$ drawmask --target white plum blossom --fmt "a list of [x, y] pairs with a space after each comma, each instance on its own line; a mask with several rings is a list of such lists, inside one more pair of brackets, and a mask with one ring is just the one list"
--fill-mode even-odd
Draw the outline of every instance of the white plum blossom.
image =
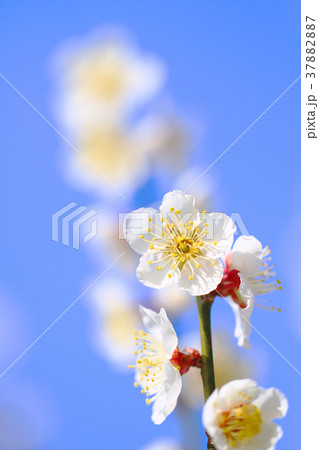
[[206, 211], [199, 212], [195, 205], [193, 196], [187, 195], [180, 191], [176, 190], [166, 194], [158, 211], [153, 208], [141, 208], [127, 215], [123, 223], [124, 234], [128, 242], [134, 250], [142, 255], [137, 271], [137, 278], [146, 286], [158, 289], [176, 284], [181, 288], [186, 290], [192, 295], [204, 295], [214, 290], [221, 281], [223, 274], [223, 264], [221, 259], [227, 255], [232, 245], [235, 226], [232, 220], [223, 213], [206, 213]]
[[136, 368], [135, 386], [141, 386], [142, 390], [141, 392], [146, 394], [146, 404], [153, 404], [152, 411], [152, 421], [156, 424], [161, 424], [174, 409], [176, 405], [178, 397], [181, 391], [182, 384], [180, 371], [170, 361], [174, 352], [177, 348], [178, 340], [174, 329], [166, 314], [164, 307], [157, 313], [140, 305], [140, 311], [143, 323], [147, 331], [140, 330], [139, 332], [135, 332], [136, 345], [140, 347], [139, 351], [134, 351], [137, 356], [137, 361], [135, 365], [131, 366]]
[[269, 265], [271, 259], [270, 254], [271, 252], [267, 246], [263, 248], [261, 243], [253, 236], [240, 236], [234, 243], [231, 253], [231, 267], [239, 271], [247, 283], [249, 288], [254, 295], [261, 295], [269, 293], [277, 289], [281, 290], [280, 280], [270, 281], [275, 276], [274, 265]]
[[[268, 247], [262, 248], [262, 244], [253, 236], [240, 236], [235, 242], [231, 251], [227, 256], [225, 260], [225, 267], [223, 279], [216, 290], [216, 294], [226, 298], [228, 302], [234, 311], [236, 324], [234, 333], [238, 341], [238, 345], [246, 348], [250, 348], [249, 336], [251, 330], [250, 319], [255, 303], [255, 295], [265, 294], [281, 288], [279, 280], [274, 281], [270, 280], [276, 275], [272, 268], [275, 266], [268, 266], [271, 259], [269, 256], [270, 251]], [[268, 307], [258, 304], [260, 306], [266, 309], [275, 310], [275, 307]]]
[[204, 407], [202, 419], [205, 428], [213, 443], [217, 450], [229, 450], [235, 448], [239, 450], [273, 450], [277, 442], [282, 436], [282, 428], [272, 421], [286, 415], [288, 407], [288, 402], [285, 396], [278, 390], [274, 388], [265, 389], [257, 386], [256, 382], [250, 379], [244, 380], [237, 380], [229, 382], [220, 389], [216, 389], [208, 399]]

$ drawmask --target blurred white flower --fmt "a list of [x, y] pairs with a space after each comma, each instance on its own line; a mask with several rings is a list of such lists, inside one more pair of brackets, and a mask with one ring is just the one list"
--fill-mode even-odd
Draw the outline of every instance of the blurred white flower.
[[200, 295], [207, 294], [216, 288], [223, 276], [223, 265], [220, 258], [228, 253], [232, 244], [235, 225], [229, 217], [221, 213], [212, 213], [206, 214], [206, 210], [200, 214], [195, 205], [195, 201], [193, 197], [176, 190], [165, 195], [159, 212], [152, 208], [141, 208], [127, 215], [124, 222], [124, 235], [133, 249], [139, 253], [143, 254], [137, 269], [137, 279], [147, 286], [159, 289], [167, 286], [176, 284], [193, 295]]
[[217, 450], [229, 450], [233, 448], [240, 450], [273, 450], [277, 442], [282, 436], [282, 428], [271, 421], [285, 416], [288, 408], [288, 402], [285, 396], [278, 390], [274, 388], [266, 389], [258, 387], [256, 382], [250, 379], [236, 380], [225, 385], [220, 389], [216, 389], [208, 399], [204, 407], [203, 414], [203, 423], [205, 428]]
[[111, 185], [128, 195], [142, 185], [148, 179], [150, 167], [145, 153], [147, 149], [141, 137], [136, 134], [134, 130], [130, 130], [123, 126], [115, 126], [111, 127], [95, 126], [95, 127], [79, 129], [77, 134], [74, 138], [74, 144], [77, 151], [70, 152], [68, 158], [68, 163], [64, 169], [65, 175], [81, 188], [97, 190], [103, 193], [118, 195]]
[[97, 258], [103, 265], [109, 264], [118, 258], [124, 253], [117, 263], [117, 269], [119, 269], [127, 275], [132, 275], [138, 263], [139, 256], [131, 247], [123, 236], [122, 227], [120, 227], [118, 214], [110, 211], [105, 211], [105, 205], [100, 204], [94, 205], [94, 209], [99, 210], [98, 232], [89, 249], [92, 251], [92, 256], [96, 262]]
[[141, 450], [183, 450], [183, 446], [179, 442], [174, 439], [164, 437], [156, 440], [143, 447]]
[[191, 125], [187, 121], [180, 117], [175, 113], [167, 112], [160, 115], [146, 117], [139, 123], [138, 127], [140, 135], [145, 139], [151, 159], [154, 161], [155, 169], [159, 172], [165, 168], [165, 175], [173, 172], [175, 176], [177, 172], [184, 168], [187, 164], [189, 155], [194, 143]]
[[136, 365], [128, 366], [131, 368], [136, 367], [135, 387], [141, 386], [142, 390], [141, 392], [146, 394], [146, 404], [153, 404], [152, 415], [152, 421], [156, 424], [161, 424], [174, 409], [181, 390], [182, 384], [180, 371], [175, 367], [171, 361], [173, 354], [177, 348], [178, 340], [174, 329], [166, 314], [165, 310], [162, 308], [159, 314], [149, 309], [140, 306], [140, 311], [144, 325], [148, 332], [141, 330], [135, 333], [136, 344], [141, 346], [140, 350], [134, 352], [138, 355]]
[[150, 291], [150, 302], [153, 308], [157, 311], [161, 306], [166, 310], [170, 317], [175, 317], [179, 315], [185, 311], [190, 305], [193, 300], [187, 291], [181, 289], [175, 286], [170, 286], [163, 289]]
[[101, 29], [82, 40], [75, 40], [62, 46], [55, 59], [55, 70], [60, 82], [60, 94], [59, 111], [63, 123], [72, 127], [79, 127], [99, 123], [113, 123], [131, 110], [149, 99], [158, 92], [163, 83], [166, 76], [166, 70], [163, 64], [158, 58], [140, 51], [125, 32], [113, 29]]
[[[268, 264], [271, 258], [269, 256], [270, 251], [267, 247], [263, 249], [261, 243], [253, 236], [240, 236], [236, 241], [231, 251], [225, 261], [225, 267], [223, 279], [216, 289], [216, 294], [228, 298], [235, 315], [236, 324], [235, 329], [235, 335], [238, 339], [238, 345], [246, 348], [250, 348], [249, 336], [251, 331], [250, 318], [254, 305], [254, 296], [260, 294], [265, 294], [277, 289], [281, 289], [279, 280], [273, 281], [270, 280], [275, 274], [272, 269]], [[266, 309], [275, 310], [275, 307], [268, 308], [259, 304]]]
[[[252, 357], [247, 354], [242, 352], [238, 348], [231, 340], [228, 333], [218, 330], [213, 333], [212, 343], [213, 342], [214, 367], [215, 377], [215, 384], [218, 389], [225, 384], [235, 379], [240, 379], [255, 376], [257, 368]], [[183, 388], [181, 394], [181, 400], [186, 406], [195, 409], [201, 409], [204, 395], [201, 375], [198, 369], [191, 367], [189, 371], [183, 378]], [[186, 341], [193, 347], [200, 349], [200, 340], [199, 335], [192, 334], [180, 339]]]
[[133, 348], [132, 341], [132, 329], [138, 328], [140, 323], [140, 319], [137, 306], [132, 300], [132, 295], [130, 287], [122, 280], [116, 278], [99, 284], [93, 291], [92, 297], [88, 304], [91, 310], [92, 315], [91, 334], [93, 344], [95, 349], [100, 356], [114, 363], [118, 369], [127, 370], [127, 361], [131, 356]]

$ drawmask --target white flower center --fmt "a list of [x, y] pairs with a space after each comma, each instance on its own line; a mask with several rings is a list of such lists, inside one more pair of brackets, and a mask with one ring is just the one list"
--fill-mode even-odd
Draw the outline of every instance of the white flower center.
[[234, 406], [230, 411], [221, 411], [218, 416], [218, 424], [226, 438], [229, 444], [233, 448], [246, 442], [256, 435], [261, 431], [261, 427], [262, 421], [259, 409], [255, 405], [249, 404], [242, 404]]
[[163, 346], [162, 341], [142, 330], [138, 332], [134, 331], [136, 346], [140, 347], [139, 351], [134, 351], [134, 354], [138, 355], [137, 363], [128, 367], [130, 368], [137, 368], [136, 382], [134, 384], [136, 387], [140, 385], [142, 388], [141, 393], [146, 394], [146, 403], [151, 404], [160, 394], [163, 390], [163, 384], [164, 380], [163, 371], [163, 365], [166, 360], [168, 355]]
[[[162, 258], [148, 261], [148, 264], [157, 264], [156, 270], [161, 270], [166, 265], [171, 264], [172, 269], [178, 267], [181, 271], [186, 263], [191, 270], [190, 281], [194, 276], [195, 270], [201, 268], [201, 262], [207, 260], [210, 262], [211, 266], [215, 266], [215, 261], [204, 254], [206, 249], [211, 250], [217, 245], [217, 241], [206, 240], [209, 223], [201, 224], [204, 222], [206, 211], [202, 211], [203, 217], [201, 220], [191, 221], [183, 223], [180, 210], [176, 210], [172, 206], [170, 210], [172, 214], [169, 219], [162, 217], [161, 220], [163, 227], [161, 228], [152, 222], [151, 218], [149, 218], [150, 226], [146, 231], [154, 236], [151, 241], [146, 239], [143, 235], [139, 237], [150, 244], [149, 249], [156, 253], [162, 253]], [[173, 274], [169, 272], [167, 276], [171, 278]]]

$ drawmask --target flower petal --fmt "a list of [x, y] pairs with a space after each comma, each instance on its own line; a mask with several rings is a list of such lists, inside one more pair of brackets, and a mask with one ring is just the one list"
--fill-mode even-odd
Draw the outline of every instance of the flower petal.
[[180, 287], [188, 291], [190, 294], [195, 296], [208, 294], [210, 292], [216, 289], [221, 280], [223, 276], [223, 267], [222, 262], [218, 259], [214, 259], [214, 266], [212, 266], [212, 262], [198, 256], [198, 260], [200, 263], [200, 268], [196, 268], [195, 264], [191, 265], [192, 264], [188, 262], [182, 267], [180, 279], [178, 283]]
[[[158, 289], [175, 284], [178, 282], [180, 276], [180, 272], [178, 268], [172, 268], [171, 265], [174, 262], [168, 260], [163, 262], [162, 266], [156, 263], [167, 255], [164, 253], [150, 251], [147, 251], [140, 259], [140, 263], [137, 269], [137, 277], [140, 282], [149, 287]], [[157, 271], [157, 267], [161, 267], [161, 269]]]
[[237, 450], [274, 450], [276, 444], [283, 434], [281, 427], [274, 423], [270, 422], [262, 425], [262, 428], [260, 432], [252, 438], [249, 442], [242, 445]]
[[163, 391], [154, 402], [153, 406], [152, 417], [152, 421], [156, 424], [161, 424], [166, 418], [174, 409], [176, 405], [178, 397], [181, 391], [182, 385], [181, 376], [179, 371], [173, 366], [168, 359], [163, 366], [163, 377], [164, 375]]
[[[181, 222], [184, 224], [189, 221], [195, 221], [199, 213], [198, 209], [195, 206], [195, 200], [193, 196], [184, 194], [183, 192], [178, 190], [174, 190], [164, 195], [162, 203], [160, 207], [160, 211], [166, 219], [170, 222], [174, 223]], [[180, 211], [179, 217], [176, 216], [176, 211]]]
[[236, 230], [236, 227], [232, 219], [228, 216], [226, 214], [213, 212], [215, 213], [210, 213], [205, 216], [205, 221], [208, 226], [206, 228], [207, 233], [205, 240], [207, 241], [211, 241], [212, 245], [210, 247], [211, 251], [215, 252], [215, 256], [226, 256], [229, 252], [231, 248], [233, 241], [233, 236]]
[[227, 408], [231, 407], [235, 403], [240, 402], [243, 394], [249, 394], [249, 396], [254, 397], [257, 392], [257, 384], [254, 380], [250, 379], [242, 379], [238, 380], [234, 380], [229, 382], [220, 389], [220, 398], [224, 400], [222, 401], [227, 404]]
[[161, 325], [161, 319], [159, 314], [152, 310], [144, 307], [141, 305], [139, 305], [139, 311], [144, 325], [148, 332], [154, 336], [158, 339], [162, 340]]
[[234, 312], [235, 316], [236, 325], [235, 326], [234, 336], [238, 339], [238, 345], [247, 349], [251, 348], [251, 345], [249, 341], [249, 337], [251, 329], [250, 321], [250, 317], [252, 313], [254, 305], [254, 297], [253, 293], [249, 287], [249, 285], [243, 277], [243, 276], [239, 274], [241, 281], [239, 291], [245, 304], [247, 305], [246, 308], [242, 308], [230, 298], [228, 301]]
[[172, 324], [168, 318], [166, 312], [164, 308], [161, 308], [159, 315], [160, 320], [161, 334], [161, 339], [163, 343], [164, 348], [170, 358], [171, 358], [172, 355], [178, 344], [178, 339], [176, 333]]
[[259, 397], [253, 402], [260, 411], [261, 413], [263, 422], [269, 422], [275, 419], [284, 417], [286, 415], [288, 408], [288, 401], [285, 395], [278, 390], [274, 388], [267, 389], [262, 389]]
[[235, 242], [232, 250], [231, 259], [231, 263], [233, 268], [238, 270], [244, 274], [248, 274], [253, 273], [257, 271], [262, 262], [262, 244], [253, 236], [240, 236]]
[[149, 217], [155, 224], [156, 215], [159, 215], [158, 211], [153, 208], [140, 208], [134, 211], [133, 211], [126, 216], [123, 223], [123, 229], [124, 235], [126, 239], [132, 248], [138, 253], [142, 254], [148, 250], [150, 244], [141, 238], [140, 235], [144, 236], [147, 240], [151, 241], [154, 236], [147, 231], [150, 226]]
[[209, 397], [206, 402], [204, 406], [202, 416], [202, 420], [204, 427], [218, 449], [219, 450], [229, 450], [229, 448], [227, 440], [220, 428], [217, 419], [219, 410], [227, 409], [227, 405], [224, 400], [220, 394], [220, 390], [216, 389]]

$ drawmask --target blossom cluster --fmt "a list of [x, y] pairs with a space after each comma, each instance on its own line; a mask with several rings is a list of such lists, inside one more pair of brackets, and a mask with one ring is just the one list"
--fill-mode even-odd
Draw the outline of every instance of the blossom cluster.
[[[193, 187], [196, 197], [185, 193], [202, 168], [187, 169], [195, 141], [194, 124], [180, 114], [164, 90], [167, 77], [167, 67], [159, 57], [141, 50], [128, 33], [116, 28], [101, 28], [86, 39], [74, 41], [62, 47], [55, 58], [54, 67], [57, 80], [57, 100], [54, 107], [73, 150], [64, 155], [62, 167], [65, 175], [79, 187], [92, 191], [98, 196], [100, 216], [98, 237], [93, 244], [94, 257], [104, 263], [112, 263], [124, 254], [118, 265], [117, 272], [93, 288], [89, 307], [92, 315], [91, 337], [94, 350], [118, 370], [126, 370], [133, 351], [135, 360], [128, 366], [135, 371], [134, 386], [140, 389], [152, 411], [151, 417], [154, 424], [161, 424], [173, 411], [180, 400], [182, 407], [192, 411], [202, 405], [203, 388], [200, 375], [206, 370], [198, 343], [199, 334], [190, 329], [195, 335], [183, 348], [173, 326], [194, 304], [192, 296], [207, 304], [226, 300], [235, 315], [234, 333], [238, 346], [231, 344], [224, 329], [219, 339], [215, 334], [213, 340], [216, 389], [211, 392], [203, 408], [202, 419], [209, 441], [217, 450], [248, 449], [272, 450], [282, 435], [281, 428], [272, 421], [285, 416], [288, 405], [286, 398], [276, 389], [263, 389], [251, 378], [258, 372], [251, 356], [240, 352], [250, 348], [251, 316], [255, 306], [272, 310], [260, 297], [282, 288], [276, 277], [268, 246], [264, 248], [258, 239], [248, 234], [240, 235], [233, 218], [221, 212], [210, 212], [214, 204], [211, 185], [207, 186], [202, 180]], [[150, 202], [156, 200], [158, 191], [165, 191], [171, 189], [163, 198], [158, 210], [153, 205], [140, 208], [140, 192], [147, 192]], [[123, 222], [124, 239], [119, 238], [118, 217], [113, 215], [120, 195], [124, 201], [122, 210], [129, 211]], [[147, 448], [183, 448], [179, 443], [164, 439]]]
[[[269, 248], [264, 248], [254, 236], [241, 236], [233, 243], [236, 227], [231, 218], [222, 213], [200, 211], [195, 207], [195, 198], [180, 191], [174, 191], [166, 194], [158, 211], [153, 208], [141, 208], [127, 215], [124, 225], [124, 233], [128, 242], [134, 250], [142, 255], [136, 272], [138, 280], [148, 287], [159, 289], [174, 285], [207, 302], [212, 302], [217, 297], [226, 298], [234, 311], [236, 320], [235, 333], [239, 345], [249, 349], [250, 319], [254, 305], [254, 297], [281, 288], [279, 280], [271, 281], [274, 274], [273, 267], [269, 265]], [[277, 389], [260, 389], [252, 379], [231, 381], [213, 392], [207, 400], [203, 412], [203, 425], [217, 450], [226, 450], [234, 448], [271, 450], [282, 435], [281, 428], [272, 421], [285, 415], [288, 407], [287, 399]], [[148, 405], [153, 404], [152, 421], [159, 425], [174, 409], [181, 391], [181, 377], [192, 367], [201, 367], [201, 358], [196, 350], [180, 352], [176, 333], [163, 308], [159, 314], [140, 306], [143, 323], [147, 331], [135, 332], [137, 363], [131, 367], [136, 367], [135, 387], [140, 386]]]

